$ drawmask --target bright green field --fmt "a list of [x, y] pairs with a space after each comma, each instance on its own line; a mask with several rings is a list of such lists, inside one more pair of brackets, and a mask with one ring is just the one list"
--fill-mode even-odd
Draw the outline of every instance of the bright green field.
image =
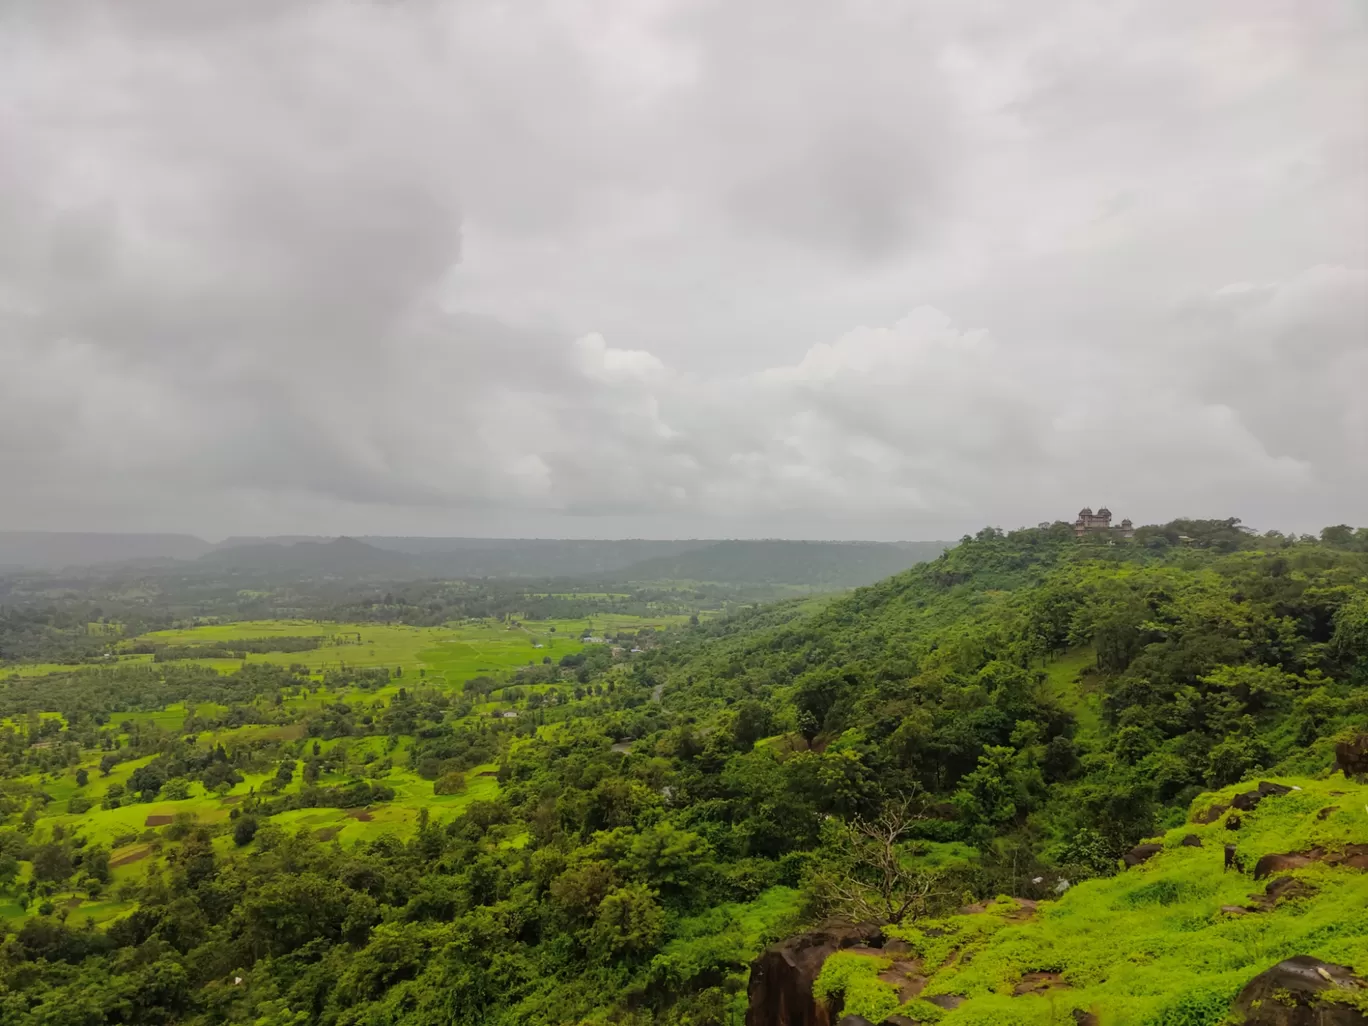
[[[648, 618], [613, 613], [582, 620], [520, 621], [515, 625], [489, 621], [434, 627], [342, 623], [306, 620], [270, 620], [206, 626], [149, 633], [135, 640], [180, 646], [281, 636], [317, 636], [325, 639], [320, 648], [311, 651], [250, 654], [244, 659], [201, 659], [188, 661], [232, 673], [243, 661], [306, 665], [315, 672], [342, 667], [403, 667], [406, 675], [418, 669], [455, 685], [480, 674], [496, 675], [550, 657], [554, 662], [583, 648], [579, 638], [586, 629], [598, 635], [649, 628], [659, 629], [686, 621], [683, 615]], [[151, 656], [124, 656], [129, 660], [149, 660]]]

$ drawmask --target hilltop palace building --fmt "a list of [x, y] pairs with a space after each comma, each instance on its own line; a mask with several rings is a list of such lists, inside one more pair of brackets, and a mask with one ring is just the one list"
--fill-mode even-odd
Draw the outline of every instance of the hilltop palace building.
[[[1073, 527], [1076, 537], [1082, 537], [1089, 533], [1108, 532], [1112, 530], [1112, 512], [1104, 506], [1094, 513], [1091, 508], [1085, 507], [1080, 511], [1078, 519], [1074, 522]], [[1134, 531], [1131, 520], [1127, 518], [1122, 520], [1119, 525], [1119, 529], [1125, 538], [1133, 537]]]

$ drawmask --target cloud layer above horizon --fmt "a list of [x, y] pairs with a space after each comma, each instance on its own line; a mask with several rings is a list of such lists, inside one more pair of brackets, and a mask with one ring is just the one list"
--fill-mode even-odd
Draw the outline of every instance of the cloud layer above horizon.
[[17, 0], [0, 18], [0, 528], [603, 536], [941, 537], [1062, 517], [1099, 503], [1139, 521], [1234, 514], [1259, 527], [1303, 530], [1368, 516], [1368, 14], [1339, 0], [965, 2], [638, 0], [201, 1]]

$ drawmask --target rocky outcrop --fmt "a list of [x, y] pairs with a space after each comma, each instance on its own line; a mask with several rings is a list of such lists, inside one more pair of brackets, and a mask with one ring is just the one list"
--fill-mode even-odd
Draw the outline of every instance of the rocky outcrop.
[[1350, 844], [1339, 850], [1328, 850], [1317, 847], [1301, 853], [1266, 854], [1255, 864], [1254, 879], [1261, 879], [1274, 873], [1298, 869], [1317, 863], [1357, 870], [1368, 870], [1368, 844]]
[[1148, 843], [1135, 846], [1121, 857], [1127, 867], [1133, 867], [1144, 863], [1162, 850], [1162, 844], [1154, 843]]
[[1186, 847], [1202, 847], [1202, 842], [1199, 836], [1195, 834], [1186, 834], [1180, 844]]
[[838, 950], [881, 944], [883, 940], [881, 928], [871, 925], [823, 928], [790, 937], [765, 949], [751, 966], [745, 1026], [837, 1026], [839, 1010], [813, 998], [813, 985], [827, 957]]
[[1225, 813], [1229, 810], [1230, 805], [1217, 803], [1202, 812], [1198, 813], [1194, 816], [1194, 822], [1204, 825], [1208, 825], [1215, 822]]
[[1348, 779], [1368, 779], [1368, 733], [1362, 733], [1353, 738], [1336, 744], [1336, 765]]
[[1310, 956], [1296, 956], [1280, 963], [1255, 977], [1240, 993], [1233, 1008], [1235, 1019], [1243, 1019], [1244, 1026], [1368, 1026], [1368, 1017], [1352, 1004], [1336, 999], [1335, 991], [1363, 991], [1368, 985], [1343, 966], [1324, 962]]
[[1233, 808], [1246, 812], [1251, 811], [1263, 800], [1268, 797], [1284, 795], [1289, 793], [1295, 789], [1289, 786], [1267, 781], [1261, 781], [1254, 790], [1238, 794], [1232, 799], [1231, 804]]

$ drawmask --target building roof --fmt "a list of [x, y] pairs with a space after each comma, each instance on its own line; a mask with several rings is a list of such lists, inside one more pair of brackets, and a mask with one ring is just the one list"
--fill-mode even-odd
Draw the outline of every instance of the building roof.
[[1093, 515], [1092, 509], [1089, 507], [1084, 507], [1080, 512], [1080, 517], [1089, 517]]
[[1111, 512], [1107, 507], [1102, 507], [1097, 511], [1097, 516], [1104, 517], [1111, 517]]

